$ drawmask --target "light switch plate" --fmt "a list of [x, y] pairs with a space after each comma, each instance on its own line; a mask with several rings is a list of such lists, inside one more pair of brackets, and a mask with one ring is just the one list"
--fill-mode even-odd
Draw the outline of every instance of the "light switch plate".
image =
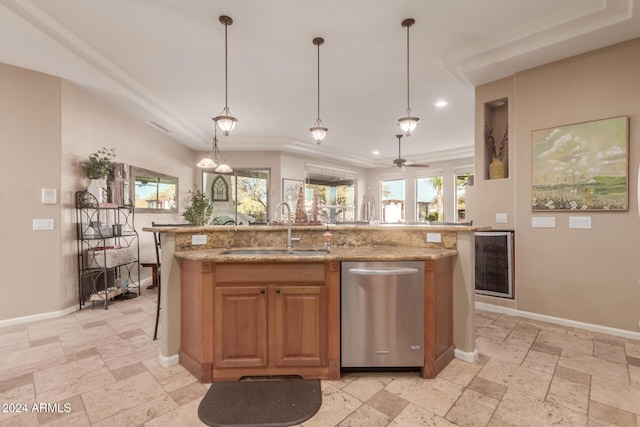
[[426, 236], [426, 241], [430, 243], [441, 243], [441, 233], [427, 233]]
[[56, 204], [57, 202], [57, 190], [54, 188], [42, 188], [42, 204]]
[[192, 240], [191, 244], [194, 245], [205, 245], [207, 242], [207, 236], [205, 235], [192, 235]]
[[533, 227], [540, 228], [553, 228], [556, 226], [555, 221], [555, 217], [532, 217], [532, 222], [531, 226]]
[[53, 230], [54, 228], [54, 219], [33, 219], [33, 224], [32, 229], [37, 231], [48, 230]]
[[496, 213], [496, 223], [506, 223], [508, 222], [508, 218], [507, 213]]
[[570, 216], [569, 219], [569, 228], [587, 229], [591, 229], [591, 217], [587, 216]]

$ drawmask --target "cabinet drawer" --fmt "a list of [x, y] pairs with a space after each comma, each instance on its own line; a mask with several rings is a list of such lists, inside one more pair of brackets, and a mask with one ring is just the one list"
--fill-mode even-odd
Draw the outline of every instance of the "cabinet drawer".
[[271, 283], [275, 282], [282, 283], [325, 282], [325, 263], [281, 263], [277, 264], [239, 263], [228, 264], [224, 263], [218, 263], [215, 268], [215, 278], [216, 284], [251, 283]]

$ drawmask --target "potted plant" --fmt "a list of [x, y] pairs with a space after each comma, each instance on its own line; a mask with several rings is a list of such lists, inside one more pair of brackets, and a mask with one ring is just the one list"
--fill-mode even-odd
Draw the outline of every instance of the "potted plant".
[[213, 202], [203, 193], [198, 188], [193, 191], [189, 190], [190, 204], [184, 212], [183, 217], [190, 223], [195, 224], [198, 226], [203, 226], [210, 223], [213, 215]]
[[80, 163], [85, 173], [85, 176], [91, 180], [87, 188], [87, 192], [92, 195], [98, 203], [103, 203], [103, 189], [105, 185], [104, 179], [109, 175], [113, 167], [112, 161], [115, 157], [115, 148], [108, 149], [103, 147], [103, 148], [89, 155], [88, 159]]

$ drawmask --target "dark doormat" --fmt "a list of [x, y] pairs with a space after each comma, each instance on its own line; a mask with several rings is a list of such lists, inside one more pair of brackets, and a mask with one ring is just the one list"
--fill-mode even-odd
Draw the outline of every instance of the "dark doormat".
[[305, 380], [298, 377], [286, 377], [284, 378], [254, 378], [233, 382], [221, 382], [213, 383], [198, 407], [198, 414], [201, 421], [210, 426], [272, 426], [289, 426], [298, 424], [312, 417], [319, 410], [322, 400], [320, 380]]

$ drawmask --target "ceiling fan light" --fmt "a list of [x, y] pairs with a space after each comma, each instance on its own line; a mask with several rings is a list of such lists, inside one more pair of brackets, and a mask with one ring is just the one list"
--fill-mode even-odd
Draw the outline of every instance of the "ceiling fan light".
[[218, 166], [215, 161], [210, 158], [210, 153], [198, 162], [196, 166], [200, 168], [208, 169], [212, 169], [218, 167]]
[[405, 136], [409, 137], [416, 128], [420, 120], [418, 117], [406, 116], [398, 119], [398, 124], [403, 132]]
[[228, 165], [225, 163], [223, 163], [216, 167], [215, 172], [220, 173], [229, 173], [233, 172], [232, 168]]

